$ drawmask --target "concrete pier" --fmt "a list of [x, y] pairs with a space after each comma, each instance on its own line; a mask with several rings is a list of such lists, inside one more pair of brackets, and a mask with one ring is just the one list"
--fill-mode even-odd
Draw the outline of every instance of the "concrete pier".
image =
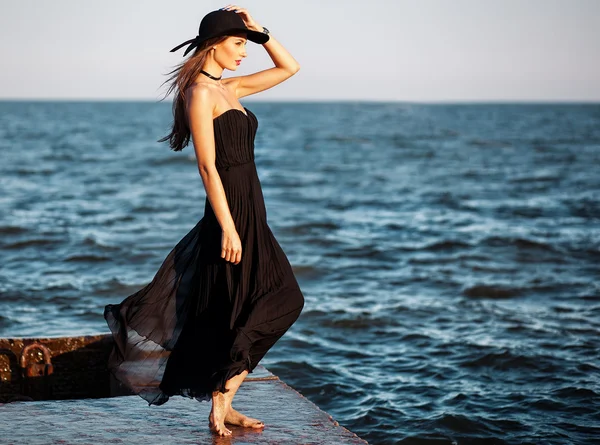
[[[150, 406], [138, 395], [114, 395], [115, 386], [103, 380], [97, 382], [98, 387], [113, 389], [104, 397], [80, 397], [68, 398], [65, 392], [57, 399], [32, 400], [17, 394], [8, 399], [7, 390], [21, 387], [17, 382], [19, 369], [4, 369], [4, 403], [0, 403], [0, 443], [17, 445], [84, 444], [188, 444], [368, 444], [363, 439], [339, 425], [334, 419], [262, 366], [258, 366], [241, 385], [234, 400], [234, 407], [243, 413], [262, 420], [266, 427], [258, 430], [227, 425], [234, 433], [229, 437], [219, 437], [210, 432], [208, 425], [210, 403], [177, 396], [160, 406]], [[7, 357], [11, 348], [16, 356], [4, 362], [18, 367], [17, 350], [35, 341], [43, 343], [52, 351], [52, 345], [75, 345], [67, 354], [78, 358], [77, 350], [83, 347], [88, 359], [94, 350], [104, 358], [108, 336], [97, 336], [38, 339], [0, 339], [0, 349]], [[63, 360], [63, 366], [54, 366], [54, 382], [61, 382], [66, 376], [61, 374], [73, 369]], [[78, 369], [74, 375], [91, 375]], [[53, 357], [54, 363], [62, 363], [58, 357]], [[98, 371], [94, 371], [93, 376], [105, 375]], [[61, 385], [64, 391], [68, 386]]]

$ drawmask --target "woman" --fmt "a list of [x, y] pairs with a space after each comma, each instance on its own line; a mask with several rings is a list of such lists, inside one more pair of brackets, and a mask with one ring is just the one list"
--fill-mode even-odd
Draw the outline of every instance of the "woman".
[[[209, 423], [211, 430], [220, 435], [232, 434], [225, 424], [262, 428], [264, 423], [239, 413], [232, 406], [232, 399], [246, 375], [253, 370], [266, 353], [297, 319], [304, 305], [304, 299], [287, 258], [267, 224], [266, 210], [254, 160], [254, 139], [258, 125], [257, 116], [239, 103], [239, 98], [260, 92], [283, 82], [299, 70], [298, 62], [243, 8], [230, 5], [206, 15], [201, 22], [198, 36], [176, 47], [172, 52], [189, 43], [184, 56], [194, 48], [193, 54], [174, 71], [168, 94], [175, 89], [173, 108], [174, 119], [171, 133], [158, 142], [169, 141], [171, 148], [177, 151], [188, 145], [191, 136], [206, 196], [203, 218], [178, 243], [168, 255], [150, 283], [118, 304], [106, 306], [104, 315], [116, 342], [107, 364], [113, 374], [134, 392], [152, 404], [164, 404], [172, 394], [212, 401]], [[276, 66], [250, 75], [222, 79], [223, 69], [235, 70], [246, 56], [245, 47], [247, 40], [263, 45]]]

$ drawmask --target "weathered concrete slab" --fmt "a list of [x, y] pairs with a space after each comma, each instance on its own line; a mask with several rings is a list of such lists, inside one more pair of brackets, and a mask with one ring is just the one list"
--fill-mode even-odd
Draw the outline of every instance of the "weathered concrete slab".
[[330, 416], [264, 368], [249, 375], [254, 379], [243, 382], [234, 400], [234, 407], [243, 413], [264, 421], [266, 426], [260, 430], [229, 426], [234, 436], [225, 438], [213, 435], [208, 428], [209, 403], [177, 396], [160, 406], [149, 406], [139, 395], [91, 399], [14, 402], [0, 405], [0, 443], [17, 445], [82, 444], [228, 444], [365, 444], [368, 443], [338, 424]]
[[[265, 422], [265, 429], [259, 430], [229, 426], [233, 431], [233, 437], [225, 438], [214, 436], [208, 428], [209, 403], [177, 396], [160, 406], [148, 406], [147, 402], [121, 385], [106, 369], [106, 361], [113, 344], [110, 333], [76, 337], [0, 338], [0, 444], [98, 444], [111, 443], [134, 444], [206, 444], [210, 443], [245, 444], [367, 444], [364, 440], [337, 424], [331, 417], [260, 365], [246, 379], [236, 395], [234, 406], [240, 411]], [[52, 362], [51, 378], [40, 376], [24, 377], [26, 366], [43, 369], [43, 362]]]

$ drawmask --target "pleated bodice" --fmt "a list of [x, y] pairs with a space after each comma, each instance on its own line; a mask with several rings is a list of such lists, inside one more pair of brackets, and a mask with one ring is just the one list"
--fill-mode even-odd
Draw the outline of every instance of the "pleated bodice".
[[255, 115], [250, 111], [244, 107], [247, 114], [238, 109], [232, 108], [213, 119], [215, 147], [215, 164], [218, 169], [226, 169], [249, 162], [254, 161], [254, 140], [258, 126], [258, 121]]
[[[238, 109], [230, 109], [213, 119], [215, 147], [215, 162], [225, 193], [228, 205], [239, 235], [244, 242], [249, 236], [248, 230], [252, 228], [259, 229], [267, 224], [267, 218], [262, 189], [254, 161], [254, 141], [258, 126], [258, 121], [255, 115], [249, 110], [245, 108], [247, 114]], [[220, 231], [220, 227], [207, 196], [205, 202], [204, 214], [207, 226], [211, 227], [215, 230]]]

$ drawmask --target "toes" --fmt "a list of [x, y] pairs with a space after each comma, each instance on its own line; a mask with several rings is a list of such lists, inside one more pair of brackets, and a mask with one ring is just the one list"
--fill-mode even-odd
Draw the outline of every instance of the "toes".
[[228, 436], [232, 434], [232, 431], [228, 429], [225, 427], [220, 427], [215, 425], [211, 425], [211, 430], [221, 436]]
[[256, 419], [246, 419], [245, 421], [244, 419], [243, 425], [244, 427], [261, 428], [264, 426], [263, 422], [260, 421]]
[[223, 435], [227, 436], [232, 434], [232, 431], [226, 428], [225, 428], [219, 431], [220, 436], [221, 435]]

